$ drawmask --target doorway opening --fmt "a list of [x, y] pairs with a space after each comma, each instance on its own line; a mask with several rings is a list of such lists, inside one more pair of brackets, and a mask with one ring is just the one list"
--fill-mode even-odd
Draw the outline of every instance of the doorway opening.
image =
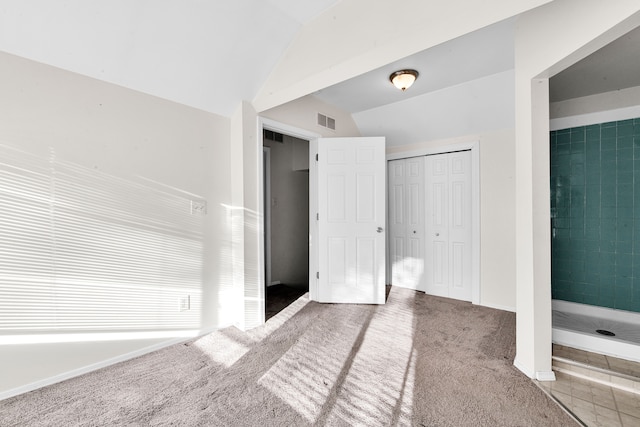
[[264, 239], [265, 321], [274, 316], [309, 290], [309, 140], [300, 138], [263, 127], [262, 131], [263, 151], [263, 197]]

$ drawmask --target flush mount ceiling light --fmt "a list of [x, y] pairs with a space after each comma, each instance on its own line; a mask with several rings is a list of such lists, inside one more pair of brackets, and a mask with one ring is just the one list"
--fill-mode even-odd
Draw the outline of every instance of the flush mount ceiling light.
[[412, 85], [419, 75], [418, 71], [410, 69], [406, 69], [404, 70], [400, 70], [393, 73], [389, 76], [391, 83], [397, 88], [404, 91]]

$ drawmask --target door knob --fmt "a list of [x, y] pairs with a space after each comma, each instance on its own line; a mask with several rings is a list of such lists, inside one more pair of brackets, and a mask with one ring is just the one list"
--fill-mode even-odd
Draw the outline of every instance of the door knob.
[[414, 229], [413, 234], [416, 234], [416, 230], [415, 231]]
[[382, 227], [378, 227], [377, 230], [378, 233], [382, 233], [383, 232], [383, 228]]
[[439, 233], [436, 233], [435, 235], [436, 237], [439, 236]]

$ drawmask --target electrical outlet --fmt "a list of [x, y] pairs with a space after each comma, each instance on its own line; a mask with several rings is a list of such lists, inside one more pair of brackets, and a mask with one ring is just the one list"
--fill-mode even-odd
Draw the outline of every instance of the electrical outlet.
[[204, 215], [206, 215], [207, 211], [207, 204], [205, 200], [192, 200], [191, 203], [191, 214]]
[[190, 310], [190, 297], [189, 295], [185, 297], [181, 297], [179, 303], [180, 310], [181, 312]]

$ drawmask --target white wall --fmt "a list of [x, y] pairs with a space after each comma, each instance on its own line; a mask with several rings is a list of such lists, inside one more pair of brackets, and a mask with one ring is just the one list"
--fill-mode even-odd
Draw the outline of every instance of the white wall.
[[467, 142], [480, 141], [480, 160], [480, 304], [504, 310], [515, 311], [516, 294], [515, 281], [515, 208], [514, 129], [504, 129], [450, 138], [389, 147], [386, 154], [395, 154], [415, 151], [428, 148], [442, 148]]
[[[360, 132], [353, 119], [350, 114], [320, 100], [312, 95], [308, 95], [301, 98], [262, 112], [261, 111], [260, 116], [267, 118], [292, 126], [312, 132], [324, 137], [360, 136]], [[332, 130], [317, 124], [317, 112], [336, 119], [336, 129]]]
[[551, 130], [563, 129], [585, 125], [640, 117], [640, 87], [633, 87], [624, 89], [557, 102], [550, 104], [550, 124]]
[[[203, 255], [203, 308], [200, 328], [207, 329], [229, 322], [219, 310], [223, 305], [218, 293], [228, 284], [231, 273], [228, 261], [231, 237], [225, 206], [231, 206], [229, 124], [228, 119], [7, 54], [0, 53], [0, 143], [47, 158], [52, 149], [58, 158], [125, 178], [137, 176], [201, 196], [207, 200], [208, 206], [205, 229], [205, 251]], [[170, 341], [165, 338], [121, 341], [14, 345], [0, 345], [0, 395], [48, 378], [97, 364]]]

